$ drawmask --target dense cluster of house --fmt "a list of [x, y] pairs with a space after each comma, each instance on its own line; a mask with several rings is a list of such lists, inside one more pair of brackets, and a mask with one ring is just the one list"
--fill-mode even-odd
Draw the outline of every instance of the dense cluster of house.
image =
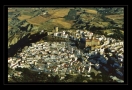
[[[50, 78], [51, 73], [53, 76], [58, 75], [60, 76], [60, 79], [64, 79], [67, 73], [68, 74], [80, 74], [87, 75], [90, 73], [91, 69], [91, 68], [95, 68], [97, 70], [103, 70], [108, 73], [112, 73], [111, 74], [110, 78], [117, 81], [118, 82], [123, 82], [123, 80], [121, 80], [124, 76], [124, 50], [123, 41], [117, 40], [110, 38], [106, 38], [106, 37], [102, 35], [94, 36], [93, 33], [86, 31], [86, 32], [79, 30], [77, 30], [75, 35], [71, 35], [65, 34], [65, 31], [63, 31], [60, 37], [66, 38], [70, 38], [71, 40], [81, 42], [79, 43], [84, 43], [84, 48], [82, 49], [80, 49], [76, 47], [74, 42], [69, 42], [71, 41], [65, 42], [44, 42], [32, 43], [32, 45], [28, 47], [28, 46], [24, 48], [23, 52], [17, 53], [16, 56], [8, 58], [8, 66], [13, 69], [18, 68], [16, 67], [26, 68], [30, 68], [30, 69], [38, 72], [39, 75], [42, 72], [48, 73]], [[93, 45], [100, 45], [100, 42], [102, 42], [102, 45], [98, 48], [93, 49], [95, 50], [90, 50], [92, 49], [88, 47], [91, 47]], [[91, 45], [91, 43], [87, 43], [87, 40], [91, 40], [92, 43], [95, 43]], [[60, 34], [58, 33], [54, 33], [54, 36], [58, 36]], [[95, 40], [95, 42], [92, 42], [92, 40]], [[119, 77], [117, 78], [115, 80], [115, 77]], [[70, 45], [73, 44], [75, 45]]]
[[[66, 74], [86, 73], [90, 72], [90, 68], [87, 67], [91, 65], [91, 64], [86, 62], [87, 60], [86, 61], [82, 63], [77, 60], [79, 55], [83, 54], [80, 51], [80, 50], [75, 47], [72, 46], [71, 47], [69, 42], [45, 42], [41, 43], [36, 43], [38, 44], [32, 43], [32, 46], [30, 46], [23, 51], [24, 52], [19, 53], [14, 57], [9, 57], [8, 60], [8, 64], [10, 68], [14, 69], [18, 67], [24, 68], [23, 67], [27, 68], [31, 68], [33, 70], [38, 71], [42, 71], [46, 73], [52, 74], [53, 75], [57, 75], [59, 74], [63, 76]], [[87, 69], [84, 68], [86, 67]]]

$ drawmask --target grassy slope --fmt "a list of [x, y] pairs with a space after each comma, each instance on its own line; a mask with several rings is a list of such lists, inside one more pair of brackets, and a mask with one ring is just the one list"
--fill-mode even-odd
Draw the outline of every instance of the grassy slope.
[[95, 25], [97, 27], [107, 27], [109, 24], [109, 22], [98, 22], [100, 23], [94, 22], [89, 23], [92, 25]]
[[107, 15], [104, 17], [111, 19], [118, 24], [123, 24], [124, 22], [123, 23], [124, 15], [120, 14], [121, 15], [115, 15], [117, 14], [113, 15]]

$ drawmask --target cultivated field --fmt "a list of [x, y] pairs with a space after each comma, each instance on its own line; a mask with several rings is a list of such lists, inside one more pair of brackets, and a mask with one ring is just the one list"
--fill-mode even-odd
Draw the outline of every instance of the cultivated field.
[[49, 18], [56, 18], [63, 17], [67, 15], [70, 9], [71, 8], [64, 8], [60, 9], [54, 10], [49, 11], [49, 14], [51, 14], [51, 17]]
[[45, 21], [49, 22], [43, 25], [46, 25], [50, 23], [51, 26], [53, 23], [53, 27], [55, 25], [60, 25], [64, 27], [65, 28], [70, 28], [72, 24], [72, 21], [67, 21], [63, 18], [62, 17], [66, 16], [68, 13], [70, 9], [71, 8], [56, 8], [58, 9], [50, 8], [46, 9], [48, 10], [48, 16], [37, 16], [33, 18], [27, 20], [30, 24], [37, 25], [42, 25], [40, 24], [47, 22]]
[[42, 23], [47, 21], [48, 19], [49, 18], [45, 18], [41, 16], [37, 16], [35, 17], [27, 20], [27, 22], [29, 22], [31, 24], [36, 25], [40, 25]]
[[97, 11], [96, 10], [92, 10], [86, 9], [85, 11], [92, 14], [97, 14]]
[[61, 25], [65, 28], [71, 28], [72, 25], [73, 24], [67, 21], [66, 22], [64, 18], [58, 18], [56, 19], [52, 19], [53, 24], [54, 23], [57, 23]]
[[31, 18], [31, 16], [26, 15], [22, 15], [18, 17], [19, 20], [23, 20]]

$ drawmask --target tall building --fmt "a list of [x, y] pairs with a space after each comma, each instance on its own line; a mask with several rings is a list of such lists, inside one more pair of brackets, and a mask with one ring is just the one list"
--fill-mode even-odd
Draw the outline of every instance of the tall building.
[[58, 27], [55, 27], [55, 32], [58, 32]]

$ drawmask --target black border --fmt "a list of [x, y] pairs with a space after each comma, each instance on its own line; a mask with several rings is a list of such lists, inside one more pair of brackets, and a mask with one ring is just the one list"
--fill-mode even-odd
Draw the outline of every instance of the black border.
[[[3, 40], [3, 44], [5, 44], [3, 48], [6, 49], [3, 52], [4, 55], [2, 56], [4, 56], [3, 61], [3, 84], [6, 85], [128, 85], [128, 57], [127, 59], [128, 55], [127, 51], [128, 49], [128, 41], [127, 42], [128, 38], [128, 5], [4, 5], [3, 8], [3, 32], [4, 30], [3, 34], [4, 36]], [[117, 84], [119, 83], [113, 84], [115, 83], [111, 84], [113, 83], [100, 83], [102, 84], [96, 83], [92, 84], [90, 83], [85, 84], [83, 83], [78, 84], [74, 83], [58, 83], [54, 84], [56, 83], [52, 84], [48, 83], [49, 84], [43, 83], [44, 84], [38, 83], [24, 83], [26, 84], [22, 83], [13, 83], [11, 84], [6, 82], [8, 82], [7, 78], [6, 78], [8, 74], [7, 71], [8, 71], [7, 64], [7, 60], [8, 62], [7, 57], [9, 56], [5, 56], [8, 54], [5, 52], [8, 52], [8, 37], [7, 32], [8, 34], [8, 27], [7, 29], [8, 23], [8, 11], [7, 13], [8, 7], [124, 7], [125, 11], [124, 12], [124, 28], [125, 28], [124, 32], [125, 30], [124, 35], [126, 40], [124, 40], [124, 44], [127, 44], [127, 45], [123, 45], [126, 46], [124, 49], [126, 55], [125, 56], [125, 75], [124, 82], [126, 83], [122, 84], [124, 83], [121, 83]], [[6, 40], [7, 38], [7, 42]], [[7, 48], [6, 46], [7, 44]]]

